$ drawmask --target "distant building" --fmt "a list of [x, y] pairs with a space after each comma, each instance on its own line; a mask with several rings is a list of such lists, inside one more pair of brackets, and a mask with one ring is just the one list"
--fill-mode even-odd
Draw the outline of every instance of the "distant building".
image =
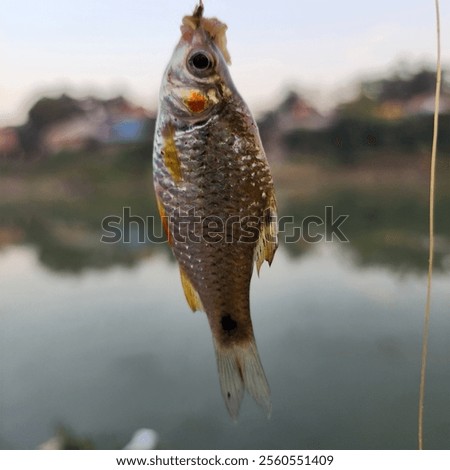
[[17, 130], [11, 127], [5, 128], [0, 128], [0, 157], [7, 157], [16, 155], [21, 152], [21, 148]]
[[388, 120], [395, 120], [403, 118], [405, 116], [404, 103], [398, 100], [392, 100], [379, 104], [376, 108], [374, 112], [375, 116], [381, 119]]
[[81, 150], [87, 147], [90, 143], [98, 141], [100, 136], [98, 127], [98, 123], [94, 122], [87, 116], [77, 116], [65, 121], [51, 125], [49, 129], [45, 131], [41, 137], [41, 143], [47, 153], [56, 153], [65, 150]]
[[46, 153], [55, 153], [65, 150], [81, 150], [94, 145], [116, 144], [138, 142], [151, 138], [145, 134], [146, 125], [150, 118], [150, 114], [144, 108], [135, 106], [123, 98], [119, 97], [111, 100], [102, 100], [91, 98], [78, 101], [78, 107], [82, 112], [51, 124], [44, 129], [40, 139], [41, 145]]
[[137, 118], [131, 119], [126, 118], [116, 122], [111, 125], [110, 132], [109, 140], [114, 143], [122, 143], [137, 142], [144, 139], [143, 133], [145, 128], [145, 124], [146, 120]]
[[[435, 102], [435, 93], [428, 93], [415, 96], [410, 99], [405, 103], [404, 107], [406, 115], [430, 114], [434, 114]], [[441, 94], [440, 99], [440, 104], [439, 108], [440, 113], [450, 113], [450, 96], [445, 94]]]
[[278, 126], [282, 132], [290, 131], [296, 129], [307, 129], [311, 130], [322, 129], [329, 125], [329, 119], [320, 113], [304, 99], [301, 96], [294, 92], [290, 92], [286, 98], [277, 109], [276, 113]]
[[290, 92], [279, 106], [275, 110], [268, 113], [258, 122], [261, 136], [268, 159], [272, 162], [280, 162], [284, 161], [289, 152], [286, 149], [283, 143], [284, 138], [287, 134], [298, 131], [303, 130], [313, 131], [325, 129], [330, 125], [330, 117], [326, 117], [321, 114], [303, 98], [294, 92]]
[[[375, 116], [387, 120], [395, 120], [420, 115], [431, 115], [434, 113], [435, 101], [435, 97], [434, 93], [425, 93], [413, 96], [406, 100], [392, 99], [384, 101], [378, 104], [375, 110]], [[442, 94], [440, 98], [440, 113], [450, 113], [450, 95]]]

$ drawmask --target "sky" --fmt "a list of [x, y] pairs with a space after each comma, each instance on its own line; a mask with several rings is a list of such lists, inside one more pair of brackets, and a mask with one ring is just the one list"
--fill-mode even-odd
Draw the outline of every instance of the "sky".
[[[303, 92], [322, 111], [351, 96], [358, 80], [376, 78], [396, 69], [401, 64], [411, 67], [435, 64], [436, 42], [434, 0], [381, 0], [373, 1], [351, 0], [204, 0], [206, 16], [215, 16], [228, 25], [228, 44], [232, 59], [231, 74], [238, 89], [256, 115], [279, 103], [288, 88]], [[196, 0], [47, 0], [43, 3], [32, 0], [1, 0], [0, 13], [0, 126], [25, 123], [27, 110], [41, 96], [57, 96], [63, 92], [79, 97], [93, 95], [105, 98], [123, 94], [134, 102], [152, 110], [156, 109], [161, 76], [179, 37], [179, 26], [183, 15], [192, 12]], [[450, 1], [441, 0], [442, 54], [444, 64], [450, 64]]]

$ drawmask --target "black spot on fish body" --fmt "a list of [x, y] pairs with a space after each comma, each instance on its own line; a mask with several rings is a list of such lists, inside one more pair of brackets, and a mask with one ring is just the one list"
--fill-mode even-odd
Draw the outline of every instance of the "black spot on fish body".
[[233, 320], [231, 316], [229, 315], [223, 315], [221, 319], [221, 323], [223, 330], [229, 333], [232, 333], [237, 327], [237, 322]]

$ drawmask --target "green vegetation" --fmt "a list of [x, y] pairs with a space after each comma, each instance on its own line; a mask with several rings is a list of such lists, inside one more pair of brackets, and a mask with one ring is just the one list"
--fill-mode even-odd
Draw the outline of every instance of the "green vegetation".
[[[328, 118], [321, 117], [302, 97], [292, 92], [288, 93], [285, 99], [276, 110], [269, 113], [262, 119], [261, 128], [263, 139], [270, 141], [276, 138], [288, 160], [293, 162], [304, 161], [313, 157], [333, 165], [356, 166], [372, 161], [380, 155], [390, 155], [392, 160], [404, 159], [405, 155], [415, 156], [429, 152], [431, 145], [435, 83], [435, 71], [422, 70], [416, 73], [399, 72], [390, 77], [361, 83], [359, 92], [353, 101], [340, 104]], [[450, 153], [450, 141], [447, 137], [450, 133], [450, 86], [444, 75], [444, 82], [442, 90], [439, 142], [439, 150], [444, 155]], [[275, 136], [274, 128], [279, 128]]]
[[[304, 129], [294, 130], [284, 136], [284, 143], [292, 161], [299, 160], [304, 155], [326, 156], [330, 162], [346, 166], [364, 164], [382, 154], [390, 153], [393, 159], [401, 158], [406, 154], [415, 155], [429, 152], [433, 125], [433, 116], [416, 116], [394, 121], [387, 121], [370, 117], [356, 117], [344, 116], [339, 118], [330, 128], [312, 131]], [[438, 142], [440, 151], [444, 156], [450, 152], [450, 141], [447, 136], [450, 135], [450, 115], [443, 115], [440, 122], [440, 132]]]

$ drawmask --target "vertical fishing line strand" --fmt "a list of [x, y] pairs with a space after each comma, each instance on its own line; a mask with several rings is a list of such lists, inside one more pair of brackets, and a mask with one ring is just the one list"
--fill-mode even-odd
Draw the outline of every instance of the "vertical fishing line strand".
[[439, 0], [435, 0], [436, 19], [437, 49], [436, 85], [432, 148], [430, 172], [429, 211], [429, 256], [427, 282], [427, 289], [425, 311], [423, 328], [422, 345], [420, 380], [419, 399], [418, 422], [418, 446], [419, 450], [423, 450], [423, 420], [424, 412], [425, 382], [427, 362], [428, 344], [430, 317], [431, 289], [433, 268], [434, 246], [434, 211], [435, 189], [436, 160], [439, 114], [439, 105], [441, 82], [441, 59], [440, 26]]

